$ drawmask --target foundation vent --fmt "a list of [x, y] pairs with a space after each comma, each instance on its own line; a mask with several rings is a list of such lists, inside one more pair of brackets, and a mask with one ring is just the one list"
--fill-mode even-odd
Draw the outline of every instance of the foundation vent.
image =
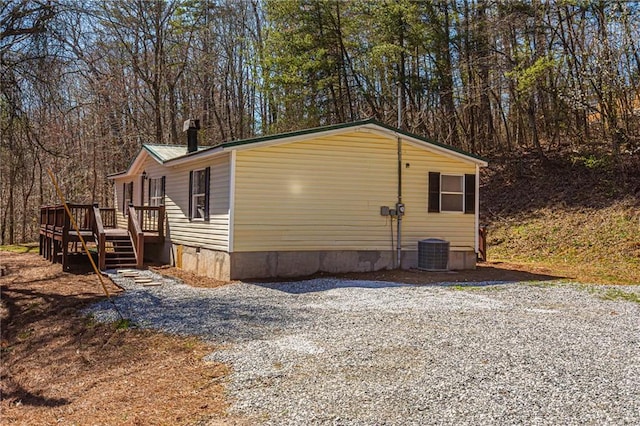
[[418, 241], [418, 269], [428, 271], [448, 271], [449, 251], [449, 242], [441, 239], [430, 238], [428, 239]]

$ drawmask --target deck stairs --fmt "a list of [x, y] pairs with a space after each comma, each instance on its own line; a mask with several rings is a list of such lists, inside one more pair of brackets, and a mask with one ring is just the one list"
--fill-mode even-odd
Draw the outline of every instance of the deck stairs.
[[105, 265], [106, 269], [112, 269], [136, 267], [136, 256], [133, 244], [127, 232], [122, 234], [107, 236], [105, 244]]
[[39, 253], [48, 260], [55, 263], [61, 262], [65, 271], [76, 267], [81, 268], [85, 265], [86, 254], [79, 247], [82, 240], [90, 245], [96, 258], [96, 265], [100, 270], [122, 268], [144, 269], [145, 245], [157, 246], [164, 243], [165, 206], [135, 206], [130, 204], [126, 211], [127, 226], [123, 228], [118, 226], [118, 216], [115, 208], [101, 208], [96, 204], [78, 204], [66, 203], [66, 205], [40, 206], [40, 232]]

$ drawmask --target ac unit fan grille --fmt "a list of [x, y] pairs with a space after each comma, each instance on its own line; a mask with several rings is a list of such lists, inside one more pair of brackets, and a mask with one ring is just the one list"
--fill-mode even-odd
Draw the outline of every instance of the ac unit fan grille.
[[448, 270], [449, 252], [449, 242], [441, 239], [430, 238], [428, 239], [418, 241], [418, 269], [429, 271], [444, 271]]

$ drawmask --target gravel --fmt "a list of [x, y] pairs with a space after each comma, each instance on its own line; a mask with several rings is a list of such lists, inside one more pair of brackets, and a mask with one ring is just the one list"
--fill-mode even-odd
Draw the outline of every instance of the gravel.
[[[161, 287], [143, 287], [114, 274], [113, 279], [128, 290], [114, 300], [123, 314], [140, 326], [174, 333], [200, 336], [220, 348], [206, 358], [230, 364], [233, 369], [228, 386], [232, 414], [244, 417], [257, 424], [397, 425], [452, 424], [526, 424], [531, 425], [640, 424], [640, 302], [640, 287], [599, 287], [557, 282], [531, 283], [478, 283], [462, 286], [450, 284], [415, 286], [382, 282], [323, 279], [290, 283], [253, 284], [239, 283], [213, 289], [193, 288], [165, 277]], [[89, 309], [99, 321], [115, 320], [110, 304], [101, 303]]]

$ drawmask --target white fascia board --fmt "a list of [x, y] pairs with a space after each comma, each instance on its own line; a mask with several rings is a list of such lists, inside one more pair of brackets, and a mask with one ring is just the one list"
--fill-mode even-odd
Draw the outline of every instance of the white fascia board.
[[360, 131], [365, 125], [361, 126], [357, 126], [310, 133], [275, 139], [262, 142], [251, 143], [225, 148], [225, 151], [241, 151], [278, 145], [303, 141], [305, 140], [326, 137], [338, 134]]
[[112, 173], [112, 174], [107, 175], [107, 179], [110, 180], [117, 180], [127, 176], [127, 171], [123, 171], [123, 172]]
[[160, 164], [162, 164], [156, 157], [152, 155], [144, 148], [139, 151], [139, 152], [127, 170], [123, 172], [109, 176], [106, 178], [114, 180], [127, 178], [134, 177], [138, 175], [137, 171], [139, 170], [146, 160], [148, 158], [152, 158]]
[[374, 133], [395, 140], [399, 138], [411, 145], [418, 148], [434, 152], [442, 155], [478, 165], [485, 168], [488, 164], [487, 162], [464, 154], [448, 148], [439, 146], [428, 142], [413, 138], [403, 133], [395, 132], [385, 128], [380, 127], [374, 124], [369, 124], [361, 127], [360, 131]]
[[219, 155], [226, 151], [228, 151], [220, 147], [213, 148], [200, 151], [196, 152], [198, 153], [187, 154], [184, 156], [169, 160], [166, 161], [162, 164], [167, 167], [173, 167], [177, 166], [182, 165], [189, 162], [198, 161]]

